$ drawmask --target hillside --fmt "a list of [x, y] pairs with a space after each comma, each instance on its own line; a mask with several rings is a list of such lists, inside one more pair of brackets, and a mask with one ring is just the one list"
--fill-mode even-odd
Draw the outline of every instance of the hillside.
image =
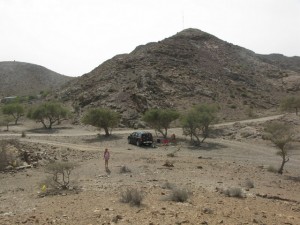
[[[246, 117], [246, 112], [251, 107], [257, 113], [262, 113], [271, 110], [276, 110], [281, 99], [286, 95], [300, 93], [300, 76], [297, 63], [286, 63], [292, 61], [286, 56], [277, 57], [275, 62], [272, 57], [259, 55], [251, 51], [224, 41], [207, 33], [194, 29], [187, 29], [161, 41], [140, 46], [129, 54], [118, 55], [100, 65], [89, 73], [69, 83], [61, 92], [62, 99], [73, 104], [79, 104], [84, 110], [90, 107], [108, 107], [122, 113], [122, 124], [133, 126], [147, 109], [157, 107], [170, 107], [183, 111], [196, 104], [207, 102], [220, 104], [222, 119], [227, 120]], [[285, 63], [277, 64], [283, 59]]]
[[26, 95], [36, 94], [42, 91], [52, 90], [57, 88], [64, 84], [73, 78], [65, 76], [52, 71], [44, 67], [37, 65], [28, 63], [12, 61], [6, 61], [4, 62], [0, 62], [0, 96]]

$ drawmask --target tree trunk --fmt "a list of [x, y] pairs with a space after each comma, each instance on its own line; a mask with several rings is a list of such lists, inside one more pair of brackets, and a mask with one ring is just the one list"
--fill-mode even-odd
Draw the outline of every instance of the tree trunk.
[[283, 174], [283, 170], [285, 163], [289, 161], [289, 157], [287, 160], [285, 155], [284, 154], [282, 157], [282, 162], [280, 167], [278, 171], [279, 174]]
[[105, 127], [103, 128], [105, 132], [105, 136], [109, 136], [110, 134], [108, 128], [109, 127]]

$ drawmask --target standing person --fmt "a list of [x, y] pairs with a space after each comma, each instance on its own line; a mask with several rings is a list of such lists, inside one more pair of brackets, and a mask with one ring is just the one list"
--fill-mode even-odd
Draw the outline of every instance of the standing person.
[[108, 161], [110, 157], [110, 153], [107, 148], [106, 148], [104, 152], [103, 159], [104, 157], [105, 163], [105, 167], [106, 171], [109, 171], [108, 166]]

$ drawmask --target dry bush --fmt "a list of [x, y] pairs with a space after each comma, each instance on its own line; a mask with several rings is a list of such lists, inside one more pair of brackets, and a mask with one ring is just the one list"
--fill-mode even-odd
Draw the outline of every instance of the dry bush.
[[175, 185], [170, 183], [167, 181], [162, 185], [163, 190], [164, 189], [169, 189], [170, 190], [175, 189]]
[[121, 193], [121, 197], [120, 201], [124, 203], [128, 203], [132, 206], [140, 206], [144, 197], [142, 193], [138, 190], [133, 188], [131, 188]]
[[168, 153], [167, 156], [170, 157], [175, 157], [175, 153], [173, 151], [172, 153]]
[[0, 171], [3, 171], [6, 167], [10, 165], [11, 160], [11, 156], [7, 153], [6, 149], [1, 149], [0, 152]]
[[15, 152], [15, 150], [9, 148], [9, 146], [14, 146], [18, 145], [18, 142], [15, 140], [1, 140], [0, 143], [0, 171], [4, 170], [9, 166], [15, 167], [19, 166], [20, 162], [17, 158], [17, 152]]
[[164, 164], [163, 165], [163, 166], [170, 167], [174, 167], [174, 163], [168, 160], [166, 160]]
[[175, 188], [177, 189], [173, 189], [169, 197], [169, 200], [176, 202], [186, 202], [189, 197], [189, 192], [187, 190], [183, 189], [179, 189]]
[[241, 188], [233, 187], [231, 188], [229, 188], [223, 191], [225, 192], [223, 192], [226, 196], [230, 197], [243, 198], [244, 196], [243, 192]]
[[22, 131], [21, 136], [23, 138], [27, 137], [26, 136], [26, 132], [24, 131]]
[[274, 166], [271, 165], [267, 167], [267, 171], [270, 172], [274, 173], [278, 173], [278, 168], [277, 168]]
[[245, 183], [245, 187], [250, 188], [254, 188], [254, 182], [252, 180], [248, 179], [246, 179]]
[[48, 185], [49, 185], [58, 189], [62, 189], [64, 190], [69, 189], [70, 180], [70, 176], [71, 172], [75, 167], [75, 163], [69, 162], [55, 162], [48, 164], [45, 168], [47, 173], [52, 174], [52, 179], [51, 183], [49, 178], [49, 180], [47, 180]]
[[123, 165], [122, 167], [121, 165], [120, 172], [121, 174], [126, 173], [131, 173], [131, 171], [127, 166]]

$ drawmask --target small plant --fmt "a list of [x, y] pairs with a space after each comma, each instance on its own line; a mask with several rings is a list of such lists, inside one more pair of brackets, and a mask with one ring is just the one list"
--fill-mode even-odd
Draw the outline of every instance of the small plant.
[[142, 193], [138, 190], [133, 188], [131, 188], [121, 193], [121, 197], [120, 201], [124, 203], [128, 203], [133, 206], [140, 206], [144, 197]]
[[65, 190], [69, 189], [70, 177], [71, 171], [75, 168], [75, 164], [70, 162], [53, 162], [55, 163], [51, 163], [46, 166], [46, 172], [50, 174], [52, 174], [52, 180], [48, 180], [47, 183], [51, 185], [50, 186]]
[[245, 183], [245, 187], [250, 188], [254, 188], [254, 182], [252, 180], [246, 179]]
[[276, 173], [278, 172], [278, 168], [277, 168], [274, 166], [271, 165], [267, 167], [267, 171], [269, 172]]
[[122, 167], [121, 165], [120, 172], [121, 174], [126, 173], [131, 173], [131, 171], [127, 166], [123, 165]]
[[24, 138], [26, 137], [26, 132], [24, 131], [22, 131], [21, 137]]
[[173, 189], [172, 192], [169, 197], [170, 197], [170, 200], [176, 202], [186, 202], [189, 196], [189, 194], [187, 190], [183, 189]]
[[170, 183], [167, 181], [162, 185], [163, 190], [164, 189], [168, 189], [171, 190], [175, 188], [175, 185]]
[[163, 165], [163, 166], [170, 167], [174, 167], [174, 166], [173, 162], [172, 162], [168, 160], [166, 160], [164, 164]]
[[175, 157], [177, 152], [179, 152], [180, 151], [182, 146], [180, 145], [182, 144], [178, 145], [176, 151], [175, 149], [172, 153], [168, 153], [167, 156], [170, 157]]
[[229, 197], [243, 198], [244, 196], [241, 188], [233, 187], [234, 188], [229, 188], [224, 191], [224, 194]]
[[167, 156], [170, 157], [175, 157], [175, 153], [173, 151], [172, 153], [168, 153]]
[[18, 159], [17, 160], [17, 155], [15, 151], [13, 151], [6, 147], [9, 145], [17, 146], [18, 144], [18, 142], [14, 140], [1, 140], [0, 143], [0, 171], [4, 170], [9, 166], [15, 167], [19, 166], [20, 163]]

